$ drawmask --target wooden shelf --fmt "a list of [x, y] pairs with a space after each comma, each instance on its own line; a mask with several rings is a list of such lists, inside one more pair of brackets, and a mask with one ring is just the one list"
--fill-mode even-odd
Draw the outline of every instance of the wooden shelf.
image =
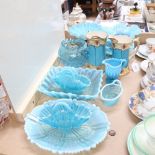
[[[97, 12], [97, 1], [96, 0], [92, 0], [92, 3], [90, 4], [85, 4], [87, 3], [83, 4], [78, 4], [80, 5], [82, 9], [91, 9], [93, 14], [96, 14]], [[74, 4], [78, 3], [78, 0], [74, 0]]]

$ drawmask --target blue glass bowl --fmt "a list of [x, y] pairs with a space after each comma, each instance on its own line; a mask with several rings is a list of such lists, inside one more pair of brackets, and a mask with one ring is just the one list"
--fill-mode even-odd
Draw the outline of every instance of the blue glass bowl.
[[80, 76], [74, 68], [66, 67], [65, 68], [61, 70], [58, 74], [55, 74], [52, 78], [53, 80], [62, 90], [63, 91], [67, 93], [74, 93], [79, 94], [83, 92], [85, 88], [88, 88], [86, 87], [90, 86], [91, 82], [89, 78], [86, 77], [88, 76], [81, 75]]
[[94, 32], [92, 31], [98, 32], [98, 31], [102, 32], [104, 31], [101, 25], [100, 25], [96, 23], [81, 23], [74, 25], [69, 28], [69, 31], [70, 35], [75, 36], [77, 38], [87, 39], [86, 38], [86, 36], [88, 32]]
[[[38, 91], [39, 91], [44, 94], [50, 97], [61, 98], [68, 98], [86, 100], [94, 99], [99, 96], [98, 95], [100, 91], [102, 84], [103, 71], [101, 70], [92, 69], [76, 68], [69, 67], [72, 71], [73, 68], [77, 73], [78, 75], [87, 77], [90, 81], [91, 82], [90, 85], [85, 88], [82, 92], [83, 93], [68, 92], [64, 92], [53, 79], [54, 76], [58, 74], [65, 69], [68, 68], [68, 67], [52, 67], [47, 74], [41, 83], [42, 84], [38, 87]], [[70, 83], [70, 79], [69, 81], [65, 81], [69, 83]]]
[[84, 66], [87, 61], [87, 45], [85, 41], [86, 40], [80, 39], [66, 39], [61, 42], [61, 45], [59, 49], [58, 55], [60, 59], [61, 62], [66, 66], [79, 67]]

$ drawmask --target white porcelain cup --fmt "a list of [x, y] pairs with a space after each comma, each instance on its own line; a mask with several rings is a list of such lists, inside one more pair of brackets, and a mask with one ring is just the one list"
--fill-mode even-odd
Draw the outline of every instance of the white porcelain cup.
[[149, 51], [147, 52], [155, 52], [155, 38], [148, 38], [147, 40], [146, 38], [146, 43], [148, 47]]

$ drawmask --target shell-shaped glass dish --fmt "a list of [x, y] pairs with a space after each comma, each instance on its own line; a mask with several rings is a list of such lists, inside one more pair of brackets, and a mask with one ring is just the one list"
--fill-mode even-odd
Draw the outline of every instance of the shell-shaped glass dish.
[[86, 40], [80, 39], [66, 39], [61, 42], [61, 46], [60, 46], [58, 54], [61, 62], [66, 66], [79, 67], [84, 66], [86, 64], [87, 60], [87, 45], [85, 41]]
[[61, 70], [58, 74], [56, 74], [52, 77], [53, 81], [57, 84], [60, 89], [62, 89], [63, 92], [70, 93], [74, 93], [78, 94], [82, 93], [82, 92], [86, 87], [90, 86], [91, 82], [89, 78], [86, 77], [88, 76], [81, 75], [80, 76], [74, 68], [66, 67], [65, 68]]
[[[63, 131], [75, 128], [78, 128], [83, 124], [90, 118], [91, 114], [91, 110], [83, 104], [78, 104], [76, 100], [72, 100], [60, 99], [62, 100], [52, 101], [48, 101], [46, 104], [39, 106], [33, 110], [32, 116], [31, 115], [27, 117], [34, 117], [33, 116], [38, 119], [41, 123], [51, 126], [53, 128], [55, 128], [63, 130]], [[38, 118], [36, 115], [38, 115], [38, 111], [41, 111], [41, 113]]]
[[[69, 92], [65, 92], [59, 87], [58, 86], [53, 79], [53, 76], [54, 78], [56, 74], [57, 75], [62, 71], [68, 67], [52, 67], [47, 74], [38, 89], [38, 91], [39, 91], [46, 95], [50, 97], [61, 98], [72, 98], [86, 100], [95, 99], [98, 95], [99, 94], [102, 83], [103, 71], [101, 70], [91, 69], [75, 68], [69, 67], [70, 71], [71, 70], [74, 69], [77, 73], [78, 75], [87, 77], [90, 81], [90, 85], [85, 88], [82, 92], [82, 93]], [[69, 83], [70, 83], [71, 79], [69, 81], [65, 81]]]
[[103, 32], [103, 30], [102, 26], [96, 23], [80, 23], [75, 25], [74, 25], [69, 28], [69, 31], [70, 35], [75, 36], [77, 38], [87, 39], [86, 38], [86, 36], [88, 32]]
[[[37, 118], [41, 118], [46, 116], [48, 115], [42, 113], [47, 105], [52, 105], [62, 101], [67, 103], [68, 104], [72, 103], [74, 101], [70, 99], [60, 99], [62, 100], [57, 100], [49, 101], [34, 109], [31, 113], [26, 116], [25, 120], [25, 124], [24, 128], [27, 135], [27, 137], [30, 141], [38, 146], [43, 149], [57, 153], [61, 154], [66, 153], [77, 153], [83, 151], [88, 151], [92, 148], [95, 148], [97, 144], [101, 143], [106, 137], [110, 127], [110, 123], [108, 119], [106, 114], [102, 111], [101, 112], [100, 108], [93, 104], [91, 104], [87, 102], [78, 100], [74, 100], [79, 107], [82, 103], [83, 106], [88, 108], [91, 113], [91, 114], [88, 120], [79, 127], [77, 128], [72, 128], [68, 130], [64, 129], [64, 130], [57, 128], [52, 127], [51, 125], [47, 125], [44, 123], [39, 121]], [[88, 112], [86, 116], [86, 117], [89, 116]], [[31, 116], [35, 116], [36, 117], [31, 117]], [[82, 114], [85, 118], [84, 114]]]

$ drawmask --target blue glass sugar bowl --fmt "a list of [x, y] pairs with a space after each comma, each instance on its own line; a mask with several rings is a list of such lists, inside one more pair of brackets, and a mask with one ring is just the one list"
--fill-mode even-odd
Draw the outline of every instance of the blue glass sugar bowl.
[[58, 55], [60, 59], [61, 62], [66, 66], [79, 67], [84, 66], [87, 61], [87, 45], [85, 41], [86, 40], [80, 39], [66, 39], [61, 42], [61, 45], [59, 49]]

